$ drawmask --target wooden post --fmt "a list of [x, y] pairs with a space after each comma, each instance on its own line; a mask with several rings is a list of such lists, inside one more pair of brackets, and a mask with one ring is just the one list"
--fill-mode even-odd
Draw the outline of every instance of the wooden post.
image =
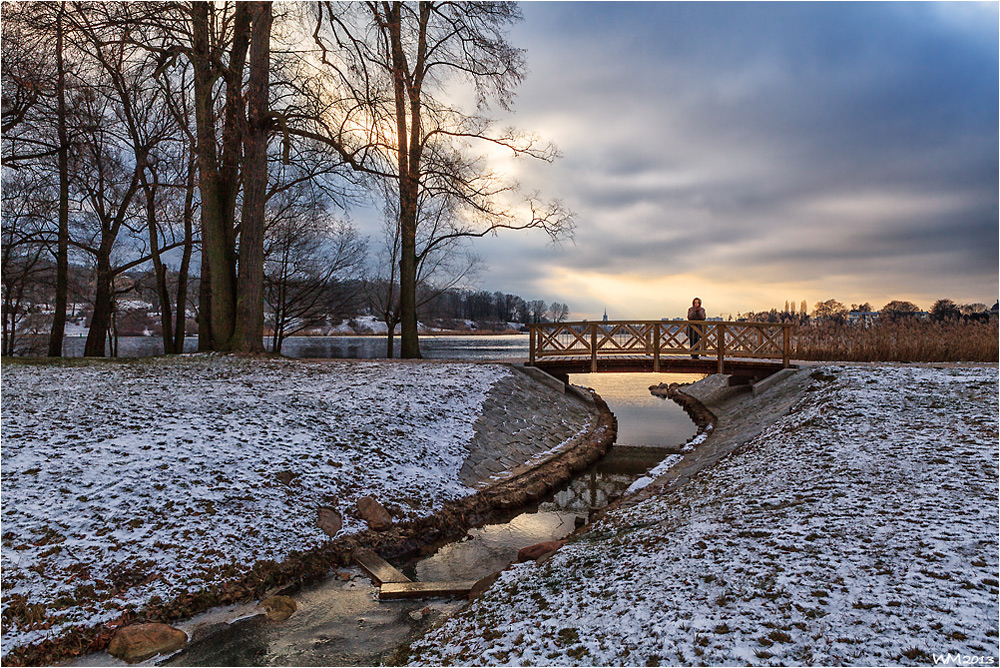
[[725, 325], [721, 323], [716, 324], [717, 334], [718, 366], [718, 373], [723, 375], [724, 371], [725, 339]]
[[591, 324], [591, 372], [597, 373], [597, 332], [598, 324]]
[[660, 342], [661, 338], [660, 323], [656, 321], [653, 328], [653, 372], [658, 374], [660, 365]]
[[783, 325], [783, 367], [787, 369], [790, 365], [790, 330], [793, 325]]
[[534, 367], [536, 352], [536, 333], [537, 329], [536, 325], [529, 325], [529, 365]]

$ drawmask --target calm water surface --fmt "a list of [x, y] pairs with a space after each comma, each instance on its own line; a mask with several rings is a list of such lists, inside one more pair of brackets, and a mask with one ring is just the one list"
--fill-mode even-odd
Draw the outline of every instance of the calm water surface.
[[[420, 336], [420, 348], [424, 357], [430, 359], [493, 360], [527, 359], [529, 343], [527, 334], [510, 335], [456, 335], [440, 336], [424, 335]], [[380, 336], [335, 336], [331, 337], [291, 337], [284, 342], [281, 353], [289, 357], [306, 358], [363, 359], [384, 358], [387, 346], [386, 339]], [[119, 337], [119, 357], [144, 357], [164, 354], [160, 337], [137, 337]], [[69, 357], [79, 357], [83, 355], [86, 339], [82, 337], [71, 337], [64, 340], [64, 354]], [[185, 352], [197, 352], [197, 337], [186, 337], [185, 342]], [[399, 352], [399, 340], [396, 336], [394, 350], [396, 356]], [[269, 349], [271, 343], [267, 340], [264, 345]]]

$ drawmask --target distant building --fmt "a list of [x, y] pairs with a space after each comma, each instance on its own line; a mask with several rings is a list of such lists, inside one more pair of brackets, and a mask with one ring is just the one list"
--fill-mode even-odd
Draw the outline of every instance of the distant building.
[[848, 322], [853, 325], [858, 324], [866, 326], [869, 326], [877, 322], [879, 318], [879, 313], [876, 311], [851, 311], [848, 315]]
[[606, 322], [607, 322], [609, 318], [608, 317], [607, 311], [605, 308], [603, 316], [603, 321]]

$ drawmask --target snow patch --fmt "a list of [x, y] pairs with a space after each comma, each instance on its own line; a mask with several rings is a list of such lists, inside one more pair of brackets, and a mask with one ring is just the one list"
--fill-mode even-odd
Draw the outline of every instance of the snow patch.
[[[163, 601], [238, 577], [256, 560], [283, 560], [291, 551], [315, 548], [329, 539], [316, 525], [317, 507], [333, 503], [343, 512], [345, 533], [366, 528], [355, 516], [355, 499], [372, 494], [403, 518], [428, 515], [446, 501], [473, 493], [458, 480], [483, 402], [494, 383], [512, 372], [500, 365], [268, 360], [252, 360], [211, 354], [129, 361], [47, 365], [3, 364], [3, 449], [3, 651], [56, 636], [71, 626], [117, 619], [128, 605], [140, 608], [157, 596]], [[52, 628], [38, 628], [15, 614], [25, 606], [44, 606]]]

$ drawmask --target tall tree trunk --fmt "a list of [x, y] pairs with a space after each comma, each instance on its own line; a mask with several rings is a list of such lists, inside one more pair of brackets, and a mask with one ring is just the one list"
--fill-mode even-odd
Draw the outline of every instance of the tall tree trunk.
[[[212, 350], [212, 340], [211, 315], [212, 309], [210, 267], [204, 257], [203, 249], [200, 265], [199, 299], [198, 326], [198, 352], [207, 352]], [[203, 241], [201, 249], [205, 247]]]
[[59, 145], [58, 160], [59, 196], [56, 265], [55, 308], [49, 341], [48, 356], [61, 358], [65, 331], [68, 296], [68, 251], [69, 185], [67, 116], [65, 94], [64, 27], [65, 1], [60, 6], [56, 27], [57, 95], [57, 129]]
[[239, 272], [237, 287], [237, 317], [232, 346], [233, 350], [249, 353], [263, 353], [263, 271], [264, 217], [267, 181], [268, 83], [270, 59], [271, 2], [251, 2], [250, 7], [252, 25], [249, 52], [250, 59], [249, 82], [246, 98], [247, 116], [243, 139], [243, 178], [244, 194], [240, 235]]
[[114, 294], [112, 291], [112, 296], [110, 325], [108, 334], [109, 338], [110, 356], [114, 358], [119, 358], [119, 352], [118, 317], [118, 312], [114, 298]]
[[110, 248], [102, 245], [98, 252], [96, 274], [96, 293], [93, 313], [84, 352], [84, 357], [106, 357], [106, 339], [111, 323], [112, 311], [114, 298], [113, 291], [113, 276], [110, 259]]
[[402, 2], [386, 3], [386, 24], [390, 44], [396, 120], [400, 243], [400, 306], [399, 310], [401, 347], [400, 357], [406, 359], [421, 358], [417, 331], [416, 298], [417, 267], [415, 238], [418, 208], [418, 181], [414, 177], [416, 165], [411, 164], [410, 139], [416, 130], [412, 126], [417, 123], [417, 118], [409, 117], [410, 129], [407, 124], [408, 66], [403, 45], [401, 16]]
[[140, 167], [140, 178], [145, 197], [148, 233], [150, 244], [150, 252], [154, 270], [157, 295], [160, 305], [161, 334], [165, 354], [175, 353], [173, 346], [174, 340], [172, 326], [173, 322], [168, 284], [167, 268], [163, 263], [160, 255], [159, 240], [156, 218], [155, 200], [157, 187], [157, 178], [154, 172], [152, 185], [147, 179], [145, 173], [145, 168]]
[[283, 310], [280, 305], [274, 308], [275, 323], [272, 333], [272, 339], [271, 352], [273, 353], [280, 354], [283, 341], [282, 330], [282, 324]]
[[14, 341], [16, 326], [16, 319], [17, 311], [13, 301], [12, 290], [6, 290], [3, 295], [2, 356], [13, 356], [14, 352]]
[[209, 28], [209, 2], [191, 2], [191, 9], [193, 40], [193, 58], [197, 146], [201, 200], [203, 277], [208, 273], [210, 298], [208, 319], [210, 324], [211, 346], [212, 350], [227, 350], [233, 333], [235, 314], [235, 283], [232, 242], [232, 219], [227, 217], [227, 203], [223, 196], [223, 189], [233, 184], [222, 184], [218, 170], [213, 99], [213, 89], [217, 71], [212, 61]]
[[187, 295], [190, 264], [194, 244], [193, 223], [195, 179], [195, 163], [193, 159], [189, 164], [188, 177], [186, 187], [185, 205], [183, 217], [184, 227], [184, 243], [182, 249], [182, 257], [178, 275], [176, 306], [176, 324], [174, 330], [174, 343], [173, 352], [179, 354], [184, 352], [186, 328]]
[[[412, 201], [401, 201], [401, 212], [400, 220], [401, 232], [400, 279], [400, 306], [399, 310], [400, 332], [400, 357], [404, 359], [421, 359], [418, 336], [416, 305], [417, 267], [415, 234], [416, 230], [416, 198], [412, 197]], [[401, 200], [405, 194], [401, 192]], [[400, 189], [405, 192], [405, 188]]]
[[395, 335], [395, 328], [398, 323], [398, 317], [390, 317], [386, 319], [387, 331], [387, 347], [386, 358], [393, 359], [395, 355], [394, 343]]

